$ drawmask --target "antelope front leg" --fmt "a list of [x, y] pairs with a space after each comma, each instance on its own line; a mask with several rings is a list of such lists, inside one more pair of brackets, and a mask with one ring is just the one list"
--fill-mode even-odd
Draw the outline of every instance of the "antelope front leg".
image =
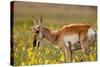
[[69, 43], [68, 46], [64, 47], [65, 57], [67, 62], [71, 62], [72, 60], [72, 56], [71, 45]]

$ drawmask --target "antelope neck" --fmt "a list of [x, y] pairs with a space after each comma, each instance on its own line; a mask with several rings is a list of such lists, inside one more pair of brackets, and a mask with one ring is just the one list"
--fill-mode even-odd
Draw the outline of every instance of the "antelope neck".
[[56, 32], [53, 32], [49, 29], [44, 27], [42, 29], [44, 30], [42, 31], [44, 38], [45, 38], [49, 41], [53, 43], [55, 43], [56, 36], [57, 38]]

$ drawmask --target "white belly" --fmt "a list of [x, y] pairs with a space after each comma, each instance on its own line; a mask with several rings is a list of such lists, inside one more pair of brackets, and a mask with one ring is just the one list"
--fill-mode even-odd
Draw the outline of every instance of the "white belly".
[[69, 47], [69, 43], [68, 42], [72, 43], [70, 44], [73, 45], [79, 41], [79, 35], [78, 34], [74, 34], [72, 35], [68, 35], [64, 36], [64, 41], [67, 47], [68, 45]]

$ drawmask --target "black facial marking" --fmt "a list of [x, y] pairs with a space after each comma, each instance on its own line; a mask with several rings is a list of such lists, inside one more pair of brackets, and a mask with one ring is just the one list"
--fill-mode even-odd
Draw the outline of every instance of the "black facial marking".
[[39, 31], [36, 31], [36, 33], [39, 33]]

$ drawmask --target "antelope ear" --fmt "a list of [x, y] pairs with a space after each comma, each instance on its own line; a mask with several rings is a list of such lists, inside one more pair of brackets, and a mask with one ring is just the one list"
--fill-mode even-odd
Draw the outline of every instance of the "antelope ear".
[[34, 29], [31, 27], [29, 27], [28, 30], [32, 31]]
[[33, 25], [33, 26], [36, 25], [36, 19], [33, 15], [32, 17], [33, 21], [32, 19]]
[[37, 30], [33, 27], [29, 27], [28, 31], [29, 29], [31, 32], [35, 32]]

